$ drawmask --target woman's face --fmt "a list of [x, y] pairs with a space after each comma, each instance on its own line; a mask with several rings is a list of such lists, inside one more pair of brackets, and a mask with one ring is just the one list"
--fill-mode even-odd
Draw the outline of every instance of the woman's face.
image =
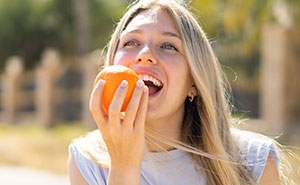
[[171, 17], [167, 12], [160, 10], [148, 10], [142, 12], [133, 18], [121, 35], [120, 40], [114, 59], [114, 64], [124, 65], [134, 70], [149, 88], [149, 101], [146, 121], [159, 121], [157, 120], [172, 121], [176, 117], [182, 119], [184, 111], [184, 102], [192, 85], [192, 79], [184, 51], [183, 42], [177, 29]]

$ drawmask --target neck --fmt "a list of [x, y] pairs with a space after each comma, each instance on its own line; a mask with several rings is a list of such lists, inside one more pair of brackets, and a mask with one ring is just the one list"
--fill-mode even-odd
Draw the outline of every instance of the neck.
[[[181, 141], [181, 130], [183, 119], [183, 115], [184, 115], [182, 111], [178, 111], [178, 112], [169, 117], [162, 119], [155, 120], [149, 121], [146, 122], [146, 127], [150, 129], [155, 131], [157, 134], [170, 139], [172, 140]], [[147, 145], [150, 152], [157, 152], [165, 150], [169, 151], [175, 148], [171, 146], [166, 144], [165, 144], [159, 140], [151, 137], [151, 141], [147, 141]]]

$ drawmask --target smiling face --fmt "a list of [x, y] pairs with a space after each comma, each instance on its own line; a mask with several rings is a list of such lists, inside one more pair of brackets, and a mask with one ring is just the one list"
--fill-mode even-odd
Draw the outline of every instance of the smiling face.
[[183, 42], [177, 29], [170, 15], [165, 11], [157, 9], [152, 9], [141, 12], [133, 18], [121, 35], [119, 44], [115, 54], [113, 63], [123, 65], [129, 67], [134, 70], [145, 83], [149, 88], [149, 100], [147, 116], [147, 122], [163, 122], [168, 121], [181, 122], [184, 111], [184, 102], [192, 86], [192, 79], [184, 51]]

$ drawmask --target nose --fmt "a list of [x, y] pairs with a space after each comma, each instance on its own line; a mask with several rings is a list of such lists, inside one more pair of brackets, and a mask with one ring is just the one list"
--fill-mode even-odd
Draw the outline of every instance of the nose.
[[153, 65], [157, 64], [157, 61], [150, 48], [148, 47], [150, 46], [145, 46], [139, 53], [136, 58], [136, 63], [139, 64], [137, 63], [141, 64], [146, 65], [152, 64]]

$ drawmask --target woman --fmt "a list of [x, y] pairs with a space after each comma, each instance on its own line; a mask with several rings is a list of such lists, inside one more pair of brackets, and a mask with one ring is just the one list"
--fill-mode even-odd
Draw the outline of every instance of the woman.
[[[100, 107], [102, 93], [105, 82], [100, 80], [92, 92], [90, 102], [90, 109], [99, 129], [75, 141], [70, 145], [69, 170], [71, 185], [82, 184], [136, 185], [141, 184], [187, 184], [241, 185], [248, 184], [280, 184], [280, 177], [279, 158], [277, 150], [272, 140], [260, 135], [234, 129], [224, 90], [225, 82], [221, 74], [217, 60], [204, 33], [183, 2], [172, 0], [142, 0], [134, 4], [121, 19], [110, 41], [107, 54], [106, 65], [123, 65], [131, 68], [142, 78], [137, 83], [124, 117], [120, 116], [120, 108], [127, 89], [127, 82], [123, 81], [120, 85], [109, 108], [108, 117]], [[154, 78], [159, 85], [153, 85]]]

